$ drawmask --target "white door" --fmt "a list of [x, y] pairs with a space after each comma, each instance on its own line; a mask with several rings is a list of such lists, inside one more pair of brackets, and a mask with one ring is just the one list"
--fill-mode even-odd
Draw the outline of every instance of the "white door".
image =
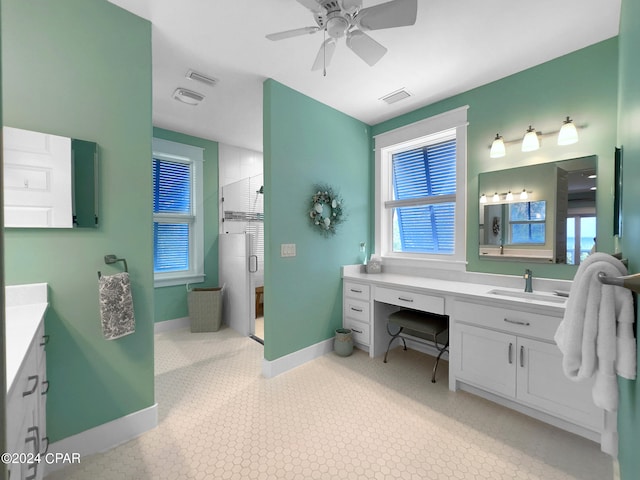
[[514, 398], [516, 391], [516, 337], [499, 332], [464, 324], [456, 323], [456, 359], [458, 372], [457, 377], [475, 386]]
[[4, 127], [4, 189], [5, 227], [73, 227], [72, 209], [71, 138], [64, 137], [8, 127]]
[[562, 368], [562, 354], [556, 345], [528, 339], [518, 338], [518, 371], [517, 398], [533, 406], [565, 419], [598, 431], [602, 431], [604, 419], [603, 411], [594, 405], [591, 392], [594, 380], [575, 382], [565, 377]]

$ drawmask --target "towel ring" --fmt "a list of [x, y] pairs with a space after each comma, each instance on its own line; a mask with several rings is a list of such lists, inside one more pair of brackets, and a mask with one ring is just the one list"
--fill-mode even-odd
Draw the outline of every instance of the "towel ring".
[[640, 274], [629, 275], [625, 276], [615, 277], [611, 277], [607, 276], [604, 272], [599, 272], [598, 277], [599, 281], [604, 284], [618, 286], [626, 288], [636, 293], [640, 293]]
[[[128, 272], [128, 267], [127, 262], [125, 258], [118, 258], [113, 254], [109, 254], [104, 256], [104, 260], [105, 264], [112, 264], [118, 262], [123, 262], [124, 264], [124, 272]], [[101, 272], [99, 271], [97, 272], [98, 278], [101, 278]]]

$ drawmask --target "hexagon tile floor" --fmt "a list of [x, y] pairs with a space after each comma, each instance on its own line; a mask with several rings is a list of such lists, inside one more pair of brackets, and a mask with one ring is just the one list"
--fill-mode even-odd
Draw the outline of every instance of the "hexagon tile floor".
[[436, 384], [429, 382], [433, 358], [415, 351], [391, 350], [387, 365], [357, 349], [351, 357], [340, 357], [332, 353], [269, 380], [260, 376], [263, 346], [225, 327], [220, 332], [192, 334], [186, 329], [156, 334], [156, 397], [159, 407], [159, 427], [107, 452], [82, 458], [81, 464], [48, 474], [47, 480], [238, 479], [278, 479], [483, 480], [558, 480], [562, 479], [607, 480], [613, 477], [612, 461], [593, 443], [464, 392], [450, 392], [447, 388], [447, 362], [441, 363]]

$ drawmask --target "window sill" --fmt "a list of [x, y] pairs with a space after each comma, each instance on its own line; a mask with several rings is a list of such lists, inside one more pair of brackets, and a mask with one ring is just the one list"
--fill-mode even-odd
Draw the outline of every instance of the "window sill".
[[387, 255], [382, 257], [383, 268], [388, 267], [392, 268], [396, 267], [404, 269], [407, 268], [414, 269], [418, 272], [422, 270], [432, 269], [436, 269], [458, 271], [466, 271], [467, 262], [464, 260], [450, 258], [446, 259], [427, 258], [423, 258], [407, 255]]
[[166, 287], [170, 286], [183, 285], [187, 285], [193, 283], [201, 283], [205, 281], [205, 274], [197, 274], [183, 273], [181, 274], [168, 274], [156, 275], [154, 278], [154, 288]]

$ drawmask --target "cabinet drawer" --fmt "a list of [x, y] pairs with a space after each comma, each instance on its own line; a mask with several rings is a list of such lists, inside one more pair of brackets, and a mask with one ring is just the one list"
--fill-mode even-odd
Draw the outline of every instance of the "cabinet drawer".
[[376, 287], [375, 292], [375, 300], [381, 302], [427, 312], [441, 314], [445, 314], [444, 305], [444, 298], [430, 295], [393, 289], [382, 287]]
[[344, 309], [343, 316], [346, 320], [347, 317], [352, 318], [365, 323], [369, 324], [370, 320], [369, 312], [370, 310], [369, 303], [364, 301], [356, 300], [349, 298], [344, 298]]
[[351, 282], [345, 281], [344, 284], [344, 293], [345, 297], [348, 297], [368, 301], [370, 298], [370, 286], [368, 285]]
[[368, 323], [360, 322], [352, 318], [345, 318], [343, 323], [345, 328], [351, 329], [354, 342], [359, 343], [363, 345], [370, 346], [370, 327]]
[[486, 328], [496, 329], [515, 334], [541, 339], [550, 342], [554, 342], [553, 338], [561, 320], [560, 318], [528, 312], [524, 312], [512, 309], [489, 306], [466, 302], [456, 301], [454, 305], [454, 318], [456, 322], [462, 322]]

